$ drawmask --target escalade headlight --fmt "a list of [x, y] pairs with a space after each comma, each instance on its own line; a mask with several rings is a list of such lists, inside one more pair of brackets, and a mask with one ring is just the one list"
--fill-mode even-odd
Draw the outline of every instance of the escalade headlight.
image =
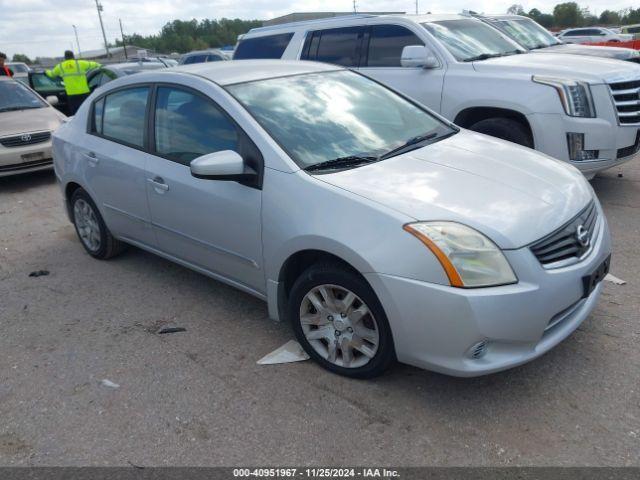
[[416, 237], [431, 250], [443, 267], [449, 279], [451, 285], [455, 287], [482, 287], [495, 286], [516, 283], [517, 279], [508, 262], [498, 247], [484, 235], [477, 231], [464, 225], [452, 222], [417, 222], [404, 225], [404, 229]]
[[552, 77], [534, 76], [531, 78], [535, 82], [553, 87], [558, 92], [562, 104], [567, 115], [577, 117], [587, 117], [591, 118], [595, 117], [595, 111], [590, 87], [588, 83], [566, 79]]

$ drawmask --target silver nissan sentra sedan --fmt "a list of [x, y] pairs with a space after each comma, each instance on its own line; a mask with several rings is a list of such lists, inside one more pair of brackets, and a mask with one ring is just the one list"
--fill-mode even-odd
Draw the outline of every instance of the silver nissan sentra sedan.
[[323, 367], [343, 375], [362, 378], [381, 374], [394, 360], [455, 376], [476, 376], [510, 368], [540, 356], [571, 334], [595, 307], [610, 260], [611, 243], [606, 219], [590, 185], [576, 168], [524, 147], [461, 129], [413, 101], [355, 72], [311, 62], [238, 61], [201, 64], [121, 78], [96, 90], [71, 121], [58, 129], [54, 137], [54, 165], [70, 218], [87, 253], [101, 260], [114, 256], [127, 244], [135, 245], [266, 300], [270, 318], [289, 320], [302, 347]]

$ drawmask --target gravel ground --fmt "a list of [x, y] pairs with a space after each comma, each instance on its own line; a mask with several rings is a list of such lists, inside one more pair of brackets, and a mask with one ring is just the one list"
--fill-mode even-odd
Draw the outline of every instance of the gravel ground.
[[[614, 248], [612, 273], [628, 282], [623, 286], [606, 283], [603, 297], [593, 315], [568, 339], [540, 359], [511, 371], [475, 379], [457, 379], [400, 365], [376, 381], [354, 381], [335, 376], [309, 362], [261, 367], [255, 361], [293, 337], [288, 326], [267, 320], [266, 305], [255, 298], [135, 248], [108, 262], [95, 261], [85, 254], [65, 216], [52, 172], [0, 179], [0, 465], [248, 465], [537, 465], [640, 465], [640, 161], [624, 166], [622, 179], [614, 170], [595, 179], [592, 184], [602, 201], [612, 229]], [[159, 327], [185, 326], [186, 332], [158, 336]], [[29, 277], [30, 271], [49, 270], [49, 276]], [[117, 383], [119, 389], [102, 385], [102, 379]]]

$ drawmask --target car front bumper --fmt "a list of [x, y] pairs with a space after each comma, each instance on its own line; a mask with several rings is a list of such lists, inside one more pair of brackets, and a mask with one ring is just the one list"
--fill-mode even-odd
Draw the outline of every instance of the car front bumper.
[[52, 156], [52, 148], [51, 139], [45, 142], [29, 145], [17, 147], [5, 147], [0, 144], [0, 177], [23, 173], [49, 169], [53, 169]]
[[[419, 367], [455, 376], [470, 377], [492, 373], [521, 365], [542, 355], [566, 338], [585, 320], [595, 307], [603, 287], [602, 282], [584, 299], [582, 277], [591, 274], [611, 253], [611, 242], [606, 219], [600, 210], [595, 244], [589, 255], [578, 263], [565, 267], [546, 270], [527, 247], [504, 252], [519, 280], [517, 284], [488, 288], [462, 289], [377, 273], [364, 275], [376, 292], [389, 318], [398, 360]], [[481, 358], [473, 358], [470, 351], [481, 342], [486, 342], [486, 353]]]
[[[611, 120], [600, 118], [578, 118], [557, 114], [532, 114], [527, 117], [532, 126], [534, 133], [535, 149], [555, 158], [568, 162], [577, 168], [588, 178], [592, 177], [599, 172], [622, 164], [640, 156], [636, 147], [640, 147], [637, 142], [640, 125], [618, 125], [611, 107]], [[593, 160], [574, 161], [569, 158], [567, 133], [584, 133], [584, 150], [598, 150], [598, 158]]]

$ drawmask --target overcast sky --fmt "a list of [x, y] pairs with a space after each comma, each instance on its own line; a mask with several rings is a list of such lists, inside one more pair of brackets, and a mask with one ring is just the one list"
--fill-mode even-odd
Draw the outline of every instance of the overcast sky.
[[[64, 50], [72, 47], [76, 50], [72, 24], [78, 27], [80, 47], [85, 50], [101, 48], [103, 44], [94, 0], [0, 0], [0, 50], [11, 56], [15, 53], [24, 53], [31, 57], [61, 55]], [[245, 0], [241, 2], [236, 0], [102, 0], [104, 21], [108, 40], [112, 42], [120, 37], [118, 18], [122, 18], [125, 34], [137, 33], [146, 34], [156, 33], [167, 22], [174, 19], [217, 18], [267, 19], [293, 12], [316, 11], [350, 11], [353, 7], [352, 0]], [[503, 13], [512, 3], [521, 3], [527, 11], [534, 7], [549, 13], [558, 1], [548, 0], [532, 1], [470, 0], [419, 0], [419, 12], [424, 13], [428, 10], [434, 13], [450, 13], [468, 9], [488, 13]], [[357, 0], [357, 9], [363, 11], [398, 11], [415, 12], [415, 0]], [[622, 9], [633, 5], [635, 0], [589, 0], [589, 2], [577, 2], [582, 6], [588, 6], [592, 12], [598, 14], [605, 9]]]

